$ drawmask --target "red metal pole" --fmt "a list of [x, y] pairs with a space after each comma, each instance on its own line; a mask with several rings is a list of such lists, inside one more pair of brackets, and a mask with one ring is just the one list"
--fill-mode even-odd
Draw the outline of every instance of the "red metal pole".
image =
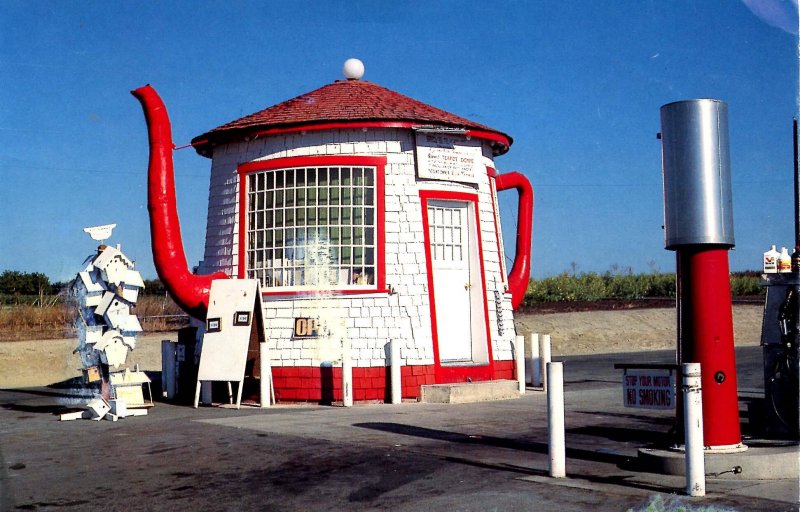
[[712, 449], [741, 445], [741, 437], [739, 417], [728, 257], [728, 248], [714, 245], [689, 245], [680, 247], [677, 251], [678, 272], [680, 296], [679, 328], [682, 334], [680, 350], [681, 363], [697, 362], [701, 364], [703, 402], [704, 444]]

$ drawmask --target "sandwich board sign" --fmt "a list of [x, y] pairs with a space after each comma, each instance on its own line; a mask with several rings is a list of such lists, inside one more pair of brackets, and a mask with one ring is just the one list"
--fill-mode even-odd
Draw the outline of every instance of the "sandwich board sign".
[[[211, 282], [208, 312], [202, 342], [194, 406], [198, 406], [202, 382], [213, 381], [227, 382], [230, 390], [231, 382], [238, 382], [236, 406], [240, 408], [244, 378], [248, 367], [252, 369], [253, 375], [271, 381], [271, 368], [266, 364], [266, 368], [261, 367], [264, 361], [270, 361], [262, 352], [266, 350], [266, 342], [260, 284], [258, 280], [250, 279], [218, 279]], [[265, 397], [262, 392], [261, 401], [270, 400], [269, 395]]]

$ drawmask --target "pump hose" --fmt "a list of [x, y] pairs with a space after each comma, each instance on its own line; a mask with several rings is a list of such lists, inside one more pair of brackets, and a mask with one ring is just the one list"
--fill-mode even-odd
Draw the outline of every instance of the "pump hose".
[[792, 394], [798, 394], [798, 366], [797, 349], [790, 343], [784, 345], [783, 353], [776, 358], [773, 365], [770, 381], [771, 390], [770, 395], [770, 405], [779, 421], [791, 432], [795, 432], [798, 427], [798, 409], [796, 404], [788, 406], [788, 418], [783, 414], [785, 407], [781, 403], [781, 397], [785, 397], [788, 391], [791, 402]]

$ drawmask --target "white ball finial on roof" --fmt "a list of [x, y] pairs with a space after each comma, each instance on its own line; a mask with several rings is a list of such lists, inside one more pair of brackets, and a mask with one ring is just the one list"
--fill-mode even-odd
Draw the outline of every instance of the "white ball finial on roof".
[[349, 80], [358, 80], [362, 78], [364, 74], [365, 68], [363, 62], [358, 59], [354, 58], [349, 58], [344, 62], [343, 69], [343, 73], [345, 77]]

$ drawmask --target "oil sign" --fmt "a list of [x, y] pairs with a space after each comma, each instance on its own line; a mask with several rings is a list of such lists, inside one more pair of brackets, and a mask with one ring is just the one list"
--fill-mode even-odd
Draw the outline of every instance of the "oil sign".
[[673, 370], [655, 369], [629, 369], [623, 373], [623, 402], [626, 407], [656, 409], [671, 409], [675, 407], [675, 378]]
[[295, 318], [293, 336], [295, 338], [314, 338], [320, 336], [320, 323], [318, 319], [303, 317], [301, 318]]

